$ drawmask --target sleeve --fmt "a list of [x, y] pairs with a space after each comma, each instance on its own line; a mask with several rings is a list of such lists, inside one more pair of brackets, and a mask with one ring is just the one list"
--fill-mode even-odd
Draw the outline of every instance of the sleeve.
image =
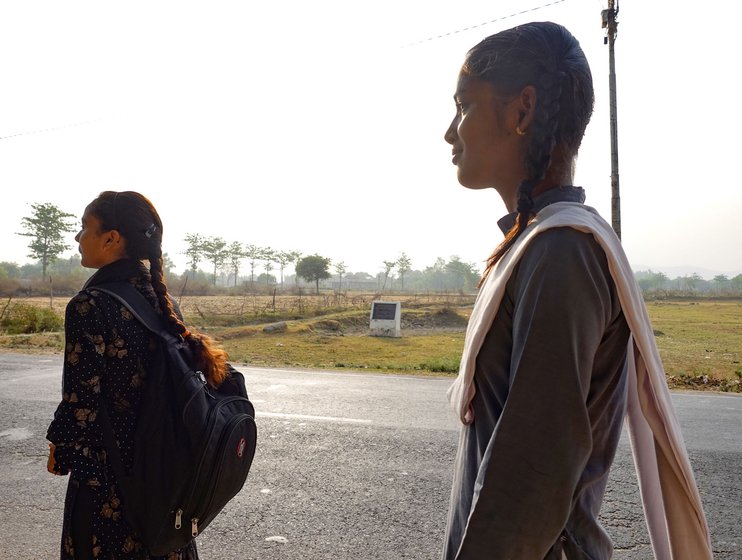
[[532, 241], [510, 281], [509, 289], [513, 299], [513, 334], [508, 397], [484, 455], [477, 477], [472, 507], [457, 559], [480, 559], [544, 558], [559, 537], [569, 517], [576, 488], [592, 449], [591, 428], [586, 403], [588, 396], [594, 357], [611, 318], [613, 282], [608, 272], [605, 255], [591, 236], [569, 228], [560, 228], [543, 233]]
[[56, 446], [55, 453], [56, 468], [60, 474], [67, 474], [71, 471], [80, 471], [90, 480], [102, 480], [103, 472], [98, 456], [103, 447], [101, 432], [96, 422], [100, 403], [101, 379], [105, 369], [105, 356], [106, 342], [104, 338], [106, 321], [103, 312], [89, 295], [81, 293], [71, 300], [66, 309], [65, 318], [65, 351], [63, 371], [63, 397], [54, 414], [54, 418], [47, 431], [47, 439]]

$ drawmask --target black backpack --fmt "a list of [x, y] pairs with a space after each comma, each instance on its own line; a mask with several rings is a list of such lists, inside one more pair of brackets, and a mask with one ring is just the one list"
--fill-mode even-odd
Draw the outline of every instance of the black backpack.
[[104, 444], [120, 489], [123, 514], [138, 538], [152, 555], [163, 555], [181, 548], [198, 535], [242, 488], [254, 457], [257, 437], [254, 407], [248, 398], [243, 375], [230, 366], [230, 376], [216, 389], [207, 384], [203, 375], [190, 366], [192, 362], [189, 346], [165, 329], [164, 321], [140, 292], [129, 283], [117, 282], [89, 288], [106, 293], [119, 301], [145, 326], [161, 338], [159, 362], [148, 374], [138, 416], [132, 470], [125, 472], [105, 406], [100, 407]]

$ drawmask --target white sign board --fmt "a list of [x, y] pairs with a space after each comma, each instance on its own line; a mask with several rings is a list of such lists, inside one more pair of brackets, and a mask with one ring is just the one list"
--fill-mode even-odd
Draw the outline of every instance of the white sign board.
[[371, 306], [370, 325], [371, 336], [401, 337], [401, 302], [373, 301]]

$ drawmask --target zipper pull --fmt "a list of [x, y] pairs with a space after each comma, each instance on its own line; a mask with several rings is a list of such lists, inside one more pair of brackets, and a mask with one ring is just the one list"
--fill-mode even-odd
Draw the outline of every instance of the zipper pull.
[[180, 529], [181, 527], [181, 523], [182, 513], [183, 513], [182, 509], [178, 509], [176, 512], [175, 519], [175, 526], [174, 524], [175, 529]]
[[194, 538], [198, 536], [198, 518], [193, 518], [191, 519], [192, 533], [192, 537], [194, 537]]

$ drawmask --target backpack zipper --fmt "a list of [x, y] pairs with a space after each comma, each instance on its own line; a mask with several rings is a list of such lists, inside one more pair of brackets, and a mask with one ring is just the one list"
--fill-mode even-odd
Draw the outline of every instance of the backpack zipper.
[[194, 538], [198, 536], [198, 523], [199, 519], [194, 517], [191, 521], [191, 534]]

